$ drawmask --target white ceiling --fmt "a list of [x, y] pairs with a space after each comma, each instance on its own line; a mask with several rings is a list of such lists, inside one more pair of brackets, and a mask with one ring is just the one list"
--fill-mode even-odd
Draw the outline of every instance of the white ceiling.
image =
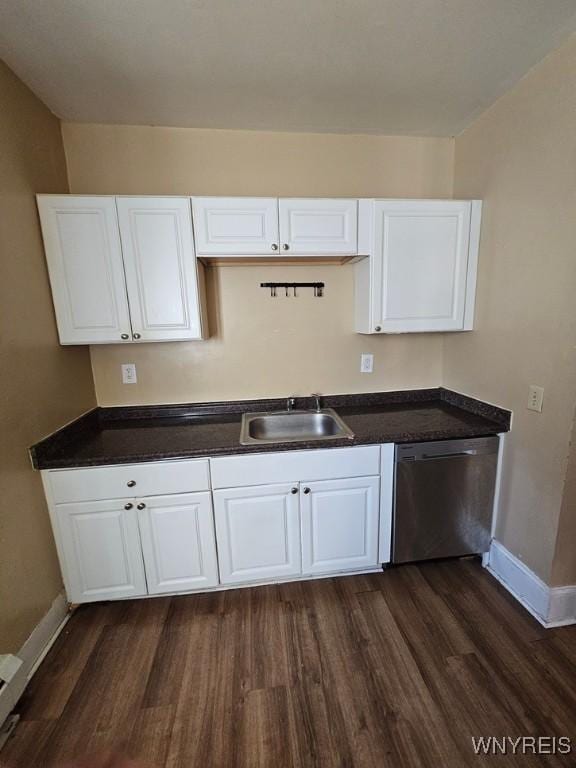
[[0, 56], [60, 118], [73, 121], [177, 126], [446, 136], [456, 134], [576, 28], [576, 0], [0, 0]]

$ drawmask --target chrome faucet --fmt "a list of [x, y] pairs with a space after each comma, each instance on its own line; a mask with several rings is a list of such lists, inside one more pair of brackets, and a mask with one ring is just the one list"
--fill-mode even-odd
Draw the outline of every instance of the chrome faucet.
[[291, 397], [287, 398], [287, 411], [291, 411], [294, 409], [295, 405], [295, 399], [294, 397]]
[[321, 395], [317, 393], [313, 393], [312, 392], [311, 397], [315, 399], [316, 405], [316, 411], [319, 412], [321, 411]]

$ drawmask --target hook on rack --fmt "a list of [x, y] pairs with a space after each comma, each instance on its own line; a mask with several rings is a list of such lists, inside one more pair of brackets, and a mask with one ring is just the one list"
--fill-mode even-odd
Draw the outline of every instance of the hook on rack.
[[315, 297], [322, 297], [324, 294], [325, 282], [267, 282], [265, 283], [260, 283], [260, 287], [265, 288], [269, 288], [271, 297], [276, 297], [278, 288], [284, 289], [286, 298], [289, 296], [289, 290], [292, 289], [294, 298], [298, 296], [297, 291], [300, 288], [313, 288]]

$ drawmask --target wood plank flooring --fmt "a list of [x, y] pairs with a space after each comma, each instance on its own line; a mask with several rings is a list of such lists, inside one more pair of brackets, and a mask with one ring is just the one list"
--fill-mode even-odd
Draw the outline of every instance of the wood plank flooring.
[[[19, 703], [20, 724], [0, 755], [1, 768], [59, 767], [87, 755], [114, 749], [152, 768], [263, 768], [426, 767], [459, 768], [489, 764], [517, 766], [567, 766], [576, 764], [576, 627], [545, 631], [473, 559], [394, 567], [383, 573], [245, 589], [200, 595], [100, 604], [78, 608]], [[575, 751], [570, 755], [523, 755], [475, 756], [471, 736], [571, 736]]]

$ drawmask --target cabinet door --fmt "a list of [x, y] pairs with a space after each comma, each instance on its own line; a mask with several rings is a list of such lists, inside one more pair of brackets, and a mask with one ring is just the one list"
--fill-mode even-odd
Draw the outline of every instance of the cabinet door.
[[357, 199], [280, 199], [279, 204], [280, 242], [281, 251], [293, 254], [311, 255], [316, 254], [357, 255]]
[[323, 481], [301, 484], [302, 561], [304, 574], [315, 574], [334, 571], [367, 568], [378, 564], [379, 477], [366, 477], [350, 479]]
[[189, 198], [141, 198], [119, 197], [117, 204], [134, 340], [159, 341], [198, 339], [202, 337], [197, 268], [193, 239], [190, 202]]
[[114, 197], [100, 197], [39, 195], [37, 200], [60, 340], [61, 344], [90, 344], [129, 341], [132, 337], [115, 203]]
[[298, 489], [297, 485], [280, 484], [213, 491], [220, 574], [220, 581], [224, 584], [284, 577], [301, 573], [300, 535]]
[[278, 254], [279, 250], [278, 223], [278, 202], [276, 198], [253, 198], [193, 197], [194, 226], [198, 256]]
[[449, 331], [464, 330], [471, 210], [471, 202], [426, 200], [422, 201], [374, 201], [374, 232], [371, 279], [372, 283], [372, 322], [374, 331], [393, 332]]
[[142, 548], [149, 593], [153, 594], [201, 589], [218, 585], [218, 572], [211, 498], [210, 492], [152, 497], [137, 500]]
[[64, 575], [69, 601], [79, 603], [145, 595], [147, 592], [135, 504], [124, 500], [57, 505], [55, 508]]

